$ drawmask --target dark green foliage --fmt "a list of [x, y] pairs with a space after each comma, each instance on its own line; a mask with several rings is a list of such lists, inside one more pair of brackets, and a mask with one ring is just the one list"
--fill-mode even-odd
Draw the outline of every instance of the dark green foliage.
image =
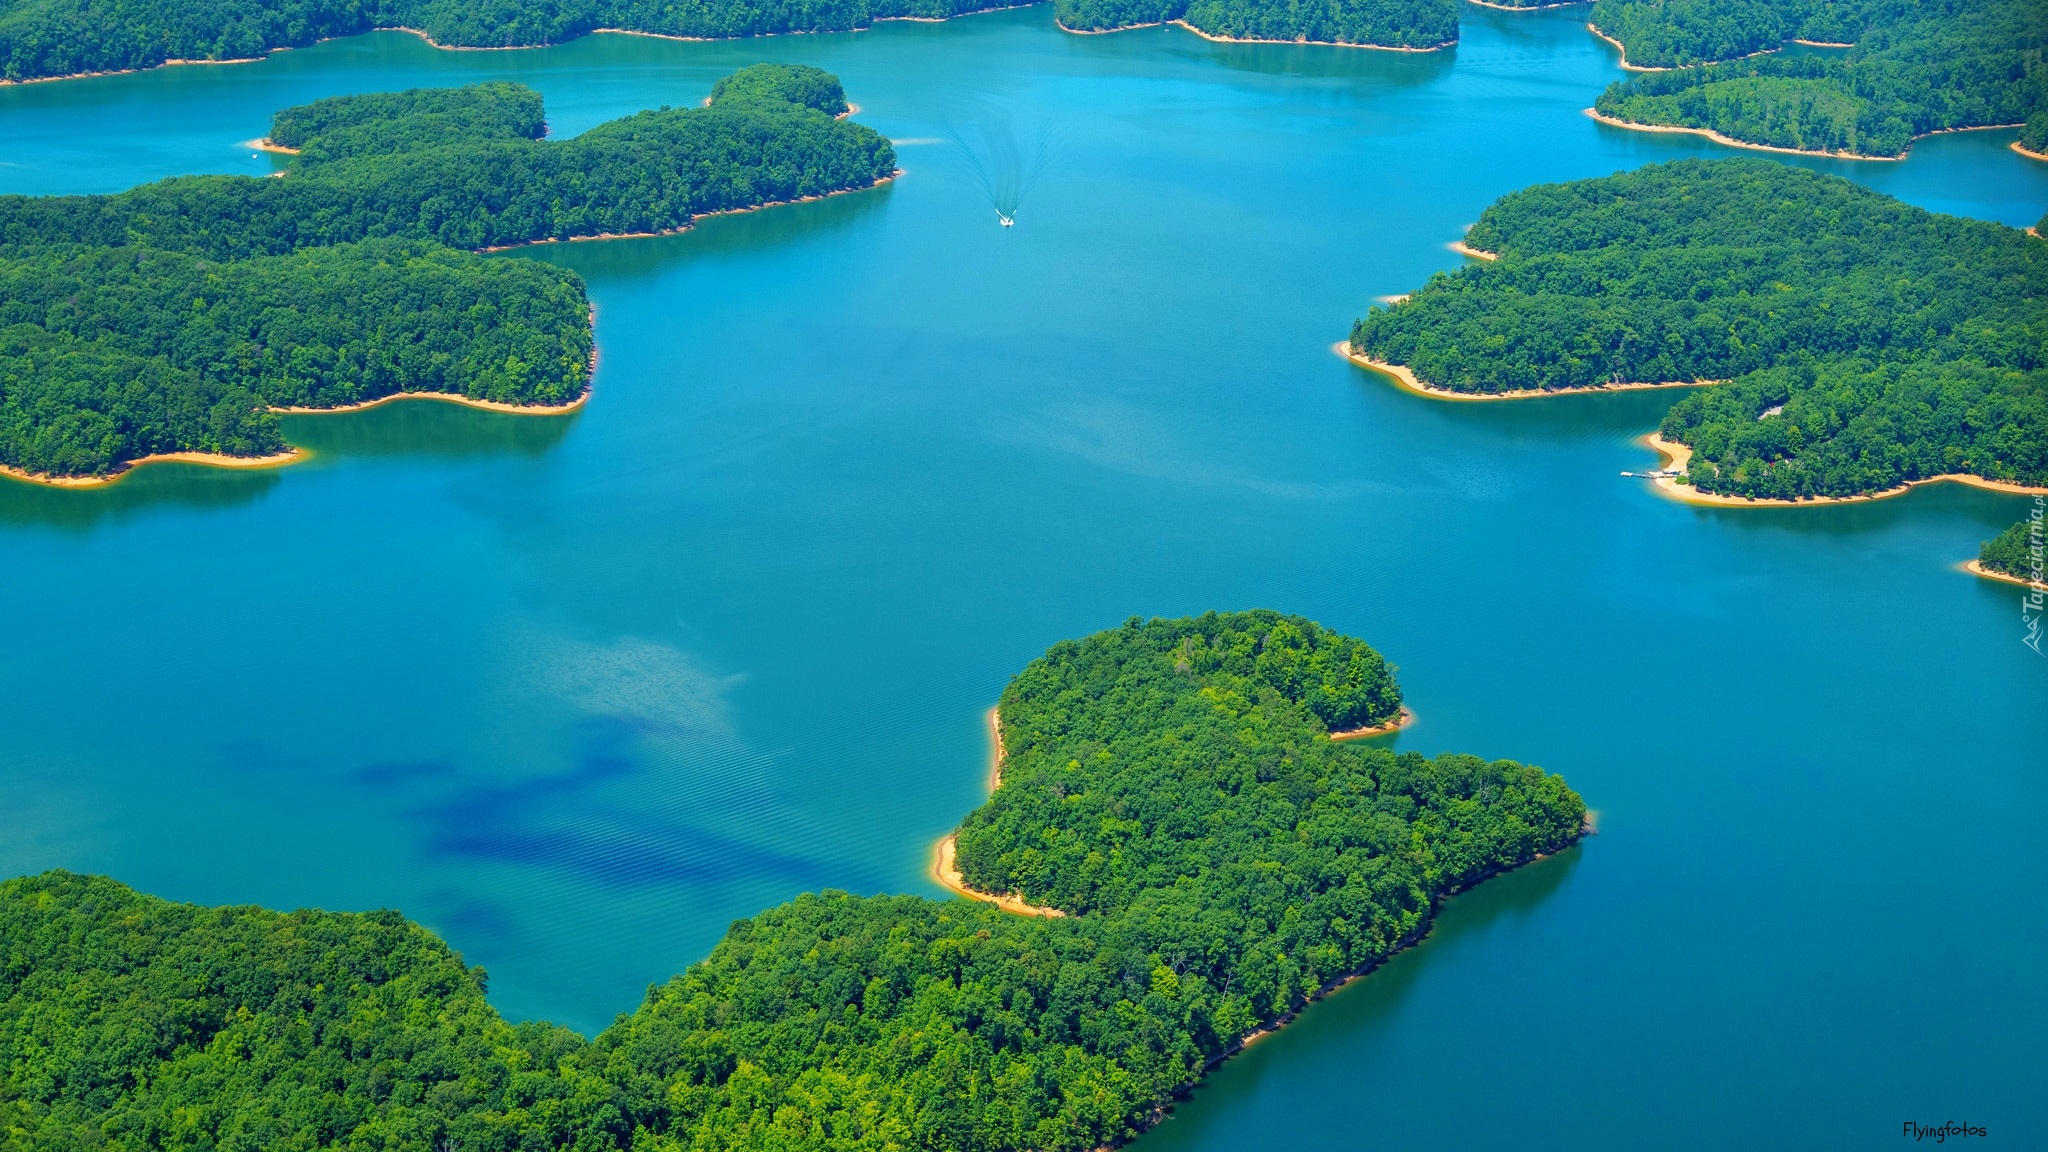
[[735, 96], [708, 108], [646, 112], [601, 125], [568, 142], [545, 141], [540, 96], [514, 83], [334, 98], [277, 113], [272, 139], [303, 149], [284, 178], [200, 177], [173, 179], [112, 196], [0, 197], [0, 324], [33, 325], [63, 340], [16, 333], [0, 377], [0, 464], [51, 475], [105, 475], [142, 456], [176, 450], [257, 455], [283, 447], [266, 406], [334, 407], [410, 390], [529, 405], [565, 405], [584, 391], [591, 348], [588, 306], [575, 274], [531, 262], [486, 260], [461, 250], [546, 239], [684, 228], [695, 215], [867, 186], [893, 171], [894, 155], [885, 138], [805, 104], [845, 104], [837, 78], [812, 68], [740, 72]]
[[811, 66], [782, 64], [757, 64], [718, 80], [711, 91], [711, 102], [761, 99], [797, 104], [835, 116], [846, 113], [849, 107], [840, 80], [833, 74]]
[[[874, 130], [801, 105], [758, 97], [687, 109], [645, 111], [603, 124], [564, 142], [499, 135], [417, 137], [382, 130], [378, 123], [355, 123], [340, 132], [353, 146], [372, 141], [398, 150], [327, 158], [318, 153], [322, 135], [284, 178], [204, 176], [171, 179], [112, 196], [0, 197], [0, 238], [9, 243], [146, 244], [227, 259], [384, 236], [426, 239], [470, 249], [580, 236], [667, 231], [685, 227], [695, 215], [869, 186], [893, 173], [895, 158], [889, 143]], [[395, 123], [417, 127], [433, 117], [406, 113]]]
[[2024, 122], [2017, 138], [2018, 144], [2024, 149], [2037, 155], [2048, 154], [2048, 107], [2035, 112]]
[[[1244, 1036], [1422, 933], [1440, 896], [1576, 840], [1586, 808], [1559, 778], [1516, 764], [1333, 744], [1317, 711], [1349, 721], [1387, 715], [1399, 702], [1389, 671], [1369, 648], [1298, 618], [1261, 612], [1139, 623], [1056, 647], [1012, 682], [1001, 703], [1008, 754], [1001, 789], [959, 832], [970, 878], [1059, 898], [1075, 916], [1032, 919], [964, 900], [810, 894], [735, 925], [711, 953], [589, 1044], [541, 1024], [507, 1028], [481, 1004], [481, 980], [427, 936], [392, 917], [195, 909], [137, 897], [114, 884], [55, 875], [0, 886], [0, 919], [10, 949], [0, 975], [0, 1125], [17, 1115], [52, 1144], [105, 1130], [109, 1147], [241, 1148], [240, 1132], [262, 1131], [269, 1147], [351, 1146], [398, 1150], [625, 1149], [660, 1152], [811, 1148], [1083, 1151], [1126, 1141]], [[170, 1142], [130, 1138], [131, 1117], [167, 1117], [203, 1074], [212, 1094]], [[1092, 863], [1060, 897], [1026, 858], [1072, 844]], [[45, 1036], [63, 1037], [62, 1051], [119, 1053], [93, 1076], [21, 1076], [12, 1069], [67, 1068]], [[163, 920], [192, 929], [117, 953], [96, 943]], [[269, 1033], [292, 1036], [303, 1060], [272, 1059]], [[356, 945], [382, 931], [389, 957]]]
[[395, 93], [376, 93], [333, 97], [275, 113], [269, 139], [272, 144], [301, 151], [308, 161], [399, 152], [444, 144], [452, 140], [540, 139], [547, 131], [541, 94], [516, 83], [488, 82], [455, 89], [416, 89]]
[[2048, 357], [2048, 248], [2013, 228], [1928, 213], [1844, 180], [1762, 160], [1678, 161], [1611, 177], [1525, 189], [1490, 206], [1466, 238], [1471, 246], [1500, 253], [1500, 260], [1439, 275], [1401, 305], [1373, 311], [1353, 325], [1352, 347], [1379, 360], [1407, 365], [1433, 386], [1476, 393], [1597, 386], [1611, 382], [1734, 381], [1678, 402], [1662, 434], [1695, 447], [1691, 478], [1704, 489], [1756, 496], [1845, 495], [1951, 471], [2048, 483], [2048, 418], [2042, 388]]
[[[1925, 3], [1872, 5], [1854, 34], [1856, 48], [1844, 54], [1775, 55], [1643, 75], [1610, 86], [1595, 102], [1597, 112], [1633, 123], [1710, 129], [1744, 142], [1809, 151], [1845, 152], [1875, 156], [1900, 156], [1916, 136], [1951, 129], [2022, 123], [2048, 112], [2048, 7], [2033, 0], [1931, 0]], [[1794, 23], [1768, 21], [1760, 14], [1779, 6], [1750, 2], [1701, 6], [1733, 39], [1657, 22], [1679, 6], [1619, 5], [1687, 45], [1638, 60], [1638, 44], [1655, 45], [1665, 41], [1615, 34], [1627, 44], [1631, 63], [1698, 63], [1772, 48]], [[1608, 0], [1594, 9], [1596, 24]]]
[[170, 59], [217, 60], [252, 58], [276, 48], [304, 46], [325, 38], [358, 34], [378, 27], [407, 27], [447, 46], [500, 47], [557, 43], [603, 27], [706, 39], [793, 32], [852, 30], [889, 17], [944, 18], [989, 7], [1013, 6], [1009, 0], [719, 0], [681, 5], [661, 0], [203, 0], [0, 0], [0, 78], [26, 79], [157, 66]]
[[1779, 48], [1784, 41], [1794, 39], [1826, 43], [1848, 43], [1857, 40], [1868, 21], [1896, 20], [1911, 6], [1894, 3], [1842, 2], [1838, 0], [1595, 0], [1589, 21], [1603, 34], [1624, 44], [1628, 64], [1649, 68], [1669, 68], [1726, 60]]
[[1390, 47], [1436, 48], [1455, 42], [1458, 35], [1457, 0], [1057, 0], [1055, 10], [1058, 21], [1068, 29], [1096, 31], [1181, 20], [1206, 34], [1233, 39], [1368, 44]]
[[545, 1025], [507, 1026], [484, 999], [484, 977], [428, 933], [388, 911], [361, 915], [196, 907], [143, 896], [109, 880], [55, 872], [0, 883], [0, 1131], [0, 1147], [32, 1149], [306, 1150], [339, 1146], [404, 1148], [518, 1148], [523, 1135], [544, 1135], [558, 1114], [596, 1115], [603, 1099], [574, 1098], [558, 1061], [584, 1047], [580, 1037]]
[[2028, 580], [2034, 579], [2044, 568], [2043, 522], [2039, 519], [2027, 519], [2016, 523], [1996, 537], [1983, 542], [1978, 559], [1980, 566], [1988, 570]]

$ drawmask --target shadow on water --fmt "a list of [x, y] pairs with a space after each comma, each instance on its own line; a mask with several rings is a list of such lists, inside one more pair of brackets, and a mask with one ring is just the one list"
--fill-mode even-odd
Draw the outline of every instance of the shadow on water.
[[166, 508], [187, 511], [222, 511], [254, 504], [281, 482], [278, 469], [231, 469], [173, 462], [144, 465], [110, 486], [91, 488], [59, 488], [0, 476], [0, 524], [11, 526], [42, 526], [83, 532], [145, 512]]
[[740, 213], [700, 218], [689, 230], [673, 235], [536, 245], [504, 252], [501, 257], [534, 259], [576, 271], [588, 278], [625, 283], [657, 275], [693, 260], [726, 256], [794, 242], [800, 238], [832, 232], [876, 213], [887, 204], [895, 186], [891, 183], [860, 191]]
[[407, 457], [454, 461], [504, 456], [538, 456], [554, 448], [582, 416], [580, 411], [557, 415], [528, 415], [489, 411], [439, 401], [407, 400], [355, 411], [326, 414], [294, 414], [281, 419], [285, 439], [323, 456], [378, 458]]
[[1432, 971], [1423, 954], [1464, 945], [1503, 924], [1532, 914], [1562, 888], [1581, 863], [1585, 850], [1583, 843], [1488, 881], [1443, 902], [1427, 937], [1392, 957], [1376, 970], [1336, 990], [1321, 1002], [1311, 1005], [1285, 1028], [1242, 1051], [1195, 1085], [1164, 1122], [1141, 1139], [1140, 1146], [1154, 1152], [1166, 1152], [1211, 1134], [1199, 1119], [1245, 1107], [1245, 1100], [1259, 1091], [1262, 1079], [1336, 1054], [1390, 1041], [1406, 1003]]

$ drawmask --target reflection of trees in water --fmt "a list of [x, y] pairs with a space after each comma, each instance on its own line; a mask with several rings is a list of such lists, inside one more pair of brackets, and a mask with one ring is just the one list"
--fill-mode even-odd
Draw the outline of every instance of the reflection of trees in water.
[[53, 527], [70, 530], [87, 530], [157, 508], [181, 510], [221, 510], [256, 503], [281, 480], [277, 469], [228, 469], [178, 463], [156, 463], [139, 468], [110, 486], [90, 488], [62, 488], [0, 477], [0, 525]]
[[[535, 416], [493, 412], [435, 401], [408, 400], [353, 412], [293, 415], [282, 418], [286, 441], [324, 458], [407, 457], [452, 461], [511, 455], [536, 456], [554, 449], [580, 415]], [[92, 488], [61, 488], [0, 477], [0, 526], [43, 526], [82, 531], [147, 512], [221, 510], [255, 504], [282, 482], [285, 469], [308, 467], [304, 462], [276, 468], [236, 469], [162, 461], [137, 468], [112, 485]]]

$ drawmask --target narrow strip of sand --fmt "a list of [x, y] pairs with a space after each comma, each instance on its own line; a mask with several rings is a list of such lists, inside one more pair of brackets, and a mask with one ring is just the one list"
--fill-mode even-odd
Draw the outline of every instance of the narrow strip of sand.
[[104, 487], [116, 483], [142, 465], [163, 462], [177, 462], [232, 469], [259, 469], [277, 467], [306, 458], [310, 454], [303, 449], [293, 448], [284, 452], [260, 457], [243, 457], [201, 452], [179, 452], [154, 454], [125, 462], [114, 472], [104, 476], [57, 476], [29, 472], [12, 466], [0, 465], [0, 474], [18, 480], [52, 487], [80, 489]]
[[1872, 156], [1848, 152], [1799, 149], [1752, 143], [1735, 139], [1710, 129], [1668, 125], [1652, 125], [1629, 121], [1605, 115], [1592, 108], [1585, 108], [1584, 114], [1603, 124], [1633, 131], [1699, 135], [1725, 146], [1785, 154], [1816, 156], [1840, 159], [1893, 162], [1903, 160], [1903, 156]]
[[2048, 161], [2048, 153], [2031, 151], [2021, 145], [2018, 140], [2014, 140], [2009, 146], [2014, 151], [2025, 157], [2041, 161]]
[[1470, 247], [1462, 239], [1448, 244], [1449, 249], [1464, 256], [1490, 262], [1499, 260], [1499, 254]]
[[1342, 731], [1334, 731], [1329, 734], [1331, 741], [1344, 741], [1370, 738], [1392, 733], [1413, 725], [1416, 719], [1415, 712], [1403, 705], [1395, 718], [1378, 725], [1368, 726]]
[[1544, 390], [1520, 390], [1492, 393], [1466, 393], [1422, 383], [1408, 367], [1378, 360], [1353, 352], [1347, 339], [1333, 345], [1332, 350], [1354, 364], [1373, 371], [1396, 382], [1403, 389], [1419, 395], [1441, 400], [1482, 402], [1539, 399], [1558, 396], [1712, 386], [1726, 381], [1706, 380], [1687, 382], [1634, 382]]
[[[961, 896], [993, 904], [1004, 911], [1024, 915], [1048, 917], [1065, 917], [1065, 913], [1059, 909], [1032, 905], [1015, 894], [996, 895], [973, 889], [966, 885], [956, 861], [955, 834], [948, 834], [935, 845], [932, 874], [942, 886]], [[1005, 753], [998, 708], [992, 707], [986, 714], [992, 738], [992, 751], [989, 775], [989, 790], [992, 795], [1001, 785], [1001, 773]]]
[[2030, 579], [1996, 571], [1983, 567], [1980, 560], [1972, 559], [1957, 565], [1959, 569], [1981, 578], [2015, 585], [2033, 590], [2048, 592], [2048, 582], [2037, 582]]
[[[1863, 503], [1900, 496], [1921, 485], [1949, 482], [2011, 494], [2035, 495], [2048, 494], [2048, 487], [2034, 487], [1959, 473], [1953, 473], [1907, 481], [1892, 488], [1873, 493], [1850, 496], [1822, 496], [1799, 499], [1753, 498], [1702, 492], [1674, 477], [1658, 478], [1652, 482], [1659, 493], [1684, 503], [1729, 507], [1808, 507], [1841, 504]], [[1667, 468], [1685, 473], [1693, 450], [1689, 446], [1665, 440], [1654, 432], [1638, 441], [1663, 456]]]
[[1149, 22], [1104, 29], [1080, 29], [1067, 26], [1055, 17], [1055, 25], [1060, 31], [1076, 35], [1104, 35], [1153, 27], [1176, 26], [1211, 42], [1237, 44], [1294, 45], [1347, 48], [1406, 53], [1429, 53], [1455, 47], [1458, 42], [1455, 38], [1434, 46], [1424, 47], [1393, 46], [1365, 43], [1309, 40], [1304, 38], [1290, 39], [1273, 39], [1239, 38], [1209, 33], [1193, 26], [1182, 19]]
[[903, 176], [907, 170], [898, 168], [890, 174], [868, 185], [788, 200], [772, 201], [746, 207], [711, 211], [693, 215], [690, 222], [674, 229], [629, 233], [604, 233], [557, 238], [553, 237], [511, 244], [486, 247], [476, 250], [487, 253], [509, 251], [527, 247], [564, 243], [579, 243], [612, 240], [648, 238], [678, 235], [688, 231], [700, 220], [715, 217], [742, 214], [777, 207], [817, 201], [837, 196], [859, 193], [884, 186]]

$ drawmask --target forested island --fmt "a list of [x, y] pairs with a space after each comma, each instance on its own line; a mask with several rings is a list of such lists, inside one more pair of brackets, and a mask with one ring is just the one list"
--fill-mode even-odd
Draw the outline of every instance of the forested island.
[[1405, 300], [1355, 320], [1348, 346], [1355, 356], [1407, 369], [1430, 388], [1471, 395], [1594, 389], [1623, 383], [1725, 381], [1689, 394], [1664, 418], [1659, 435], [1693, 450], [1686, 480], [1700, 491], [1752, 498], [1799, 499], [1864, 495], [1951, 473], [2035, 487], [2048, 484], [2048, 247], [2004, 225], [1929, 213], [1843, 179], [1758, 159], [1679, 160], [1609, 177], [1532, 187], [1506, 196], [1487, 209], [1464, 242], [1498, 258], [1437, 275]]
[[[1876, 157], [1900, 157], [1914, 138], [1936, 132], [2024, 124], [2021, 145], [2038, 151], [2048, 135], [2048, 7], [2035, 0], [1926, 0], [1908, 5], [1881, 0], [1829, 4], [1814, 0], [1597, 0], [1590, 16], [1595, 31], [1622, 44], [1628, 66], [1660, 69], [1611, 85], [1593, 104], [1596, 114], [1626, 125], [1701, 130], [1727, 142], [1801, 151]], [[1779, 51], [1790, 39], [1844, 45], [1847, 51], [1797, 54]]]
[[1459, 26], [1457, 0], [1334, 0], [1318, 4], [1281, 3], [1276, 0], [1056, 0], [1055, 13], [1060, 26], [1069, 30], [1096, 32], [1174, 22], [1215, 39], [1323, 43], [1420, 50], [1441, 48], [1457, 42]]
[[317, 0], [218, 0], [181, 4], [160, 0], [15, 0], [0, 7], [0, 79], [17, 81], [149, 68], [172, 62], [248, 60], [272, 51], [385, 28], [411, 30], [445, 47], [500, 48], [555, 44], [599, 30], [706, 39], [861, 29], [882, 18], [942, 19], [972, 11], [1018, 6], [1017, 0], [831, 0], [819, 3], [763, 4], [726, 0], [681, 5], [652, 0]]
[[600, 125], [568, 141], [547, 141], [540, 95], [513, 83], [340, 97], [276, 113], [270, 141], [297, 152], [282, 178], [180, 177], [109, 196], [0, 197], [0, 467], [36, 477], [107, 477], [148, 456], [194, 452], [230, 458], [268, 457], [286, 449], [272, 408], [337, 408], [410, 391], [557, 410], [585, 393], [593, 348], [589, 302], [575, 273], [535, 262], [484, 258], [473, 250], [565, 238], [674, 231], [701, 215], [869, 187], [894, 174], [892, 146], [873, 130], [835, 117], [847, 108], [839, 80], [815, 68], [763, 64], [724, 79], [709, 107], [651, 110]]
[[486, 975], [400, 915], [199, 908], [140, 895], [110, 880], [55, 872], [1, 883], [0, 1128], [26, 1147], [375, 1147], [395, 1150], [897, 1148], [1082, 1152], [1130, 1140], [1216, 1061], [1328, 988], [1421, 936], [1442, 897], [1576, 841], [1587, 809], [1558, 776], [1512, 762], [1334, 744], [1329, 729], [1392, 716], [1401, 703], [1391, 670], [1371, 648], [1298, 617], [1249, 612], [1140, 622], [1055, 647], [1013, 680], [1000, 701], [1008, 754], [1001, 789], [958, 832], [964, 864], [977, 885], [1014, 886], [1069, 913], [1059, 918], [1016, 916], [979, 901], [819, 892], [734, 924], [713, 951], [592, 1040], [542, 1022], [508, 1025], [485, 1002]]
[[2024, 583], [2035, 581], [2048, 565], [2044, 560], [2043, 521], [2039, 519], [2026, 519], [2016, 523], [1996, 537], [1983, 543], [1975, 564], [1980, 572]]

